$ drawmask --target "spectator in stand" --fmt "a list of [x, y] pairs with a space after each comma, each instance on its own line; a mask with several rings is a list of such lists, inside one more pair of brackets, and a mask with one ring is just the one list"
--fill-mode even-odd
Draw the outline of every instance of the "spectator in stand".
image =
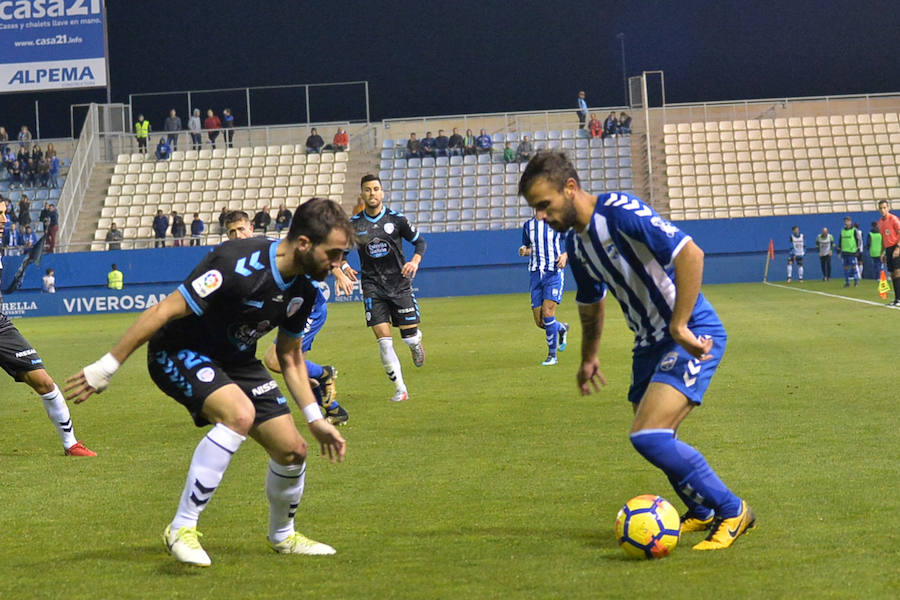
[[426, 136], [422, 139], [420, 148], [423, 157], [435, 157], [435, 140], [430, 131], [426, 131]]
[[30, 158], [37, 163], [43, 158], [44, 154], [39, 144], [35, 144], [32, 148]]
[[307, 137], [305, 145], [306, 145], [307, 154], [315, 153], [320, 154], [324, 145], [324, 140], [318, 133], [316, 128], [312, 128], [309, 136]]
[[278, 212], [276, 216], [276, 231], [279, 235], [283, 229], [289, 228], [292, 218], [292, 212], [286, 208], [285, 204], [281, 204]]
[[205, 225], [203, 221], [200, 217], [199, 213], [195, 212], [190, 226], [191, 230], [191, 235], [190, 246], [201, 246], [201, 236], [205, 229]]
[[603, 138], [603, 123], [599, 120], [595, 114], [591, 114], [590, 119], [588, 125], [588, 130], [591, 138]]
[[632, 117], [625, 112], [621, 112], [619, 118], [619, 133], [624, 134], [631, 134], [631, 127]]
[[508, 163], [516, 161], [516, 153], [512, 148], [509, 141], [506, 141], [504, 146], [503, 157], [504, 162]]
[[26, 186], [33, 187], [37, 186], [37, 165], [33, 159], [29, 159], [24, 169], [23, 178]]
[[476, 153], [476, 138], [473, 133], [471, 129], [467, 129], [463, 142], [464, 146], [464, 155], [471, 155]]
[[155, 155], [157, 160], [168, 160], [171, 156], [172, 149], [168, 142], [166, 138], [161, 137], [158, 143], [155, 151]]
[[192, 143], [192, 150], [199, 151], [202, 147], [202, 127], [200, 109], [194, 108], [192, 115], [188, 121], [188, 127]]
[[166, 139], [167, 143], [173, 151], [177, 151], [178, 145], [179, 133], [183, 129], [181, 117], [177, 116], [176, 110], [173, 107], [169, 112], [169, 116], [164, 120], [164, 130], [167, 134]]
[[618, 130], [619, 124], [614, 111], [611, 111], [608, 116], [604, 122], [604, 136], [616, 137]]
[[342, 151], [346, 151], [349, 147], [349, 136], [347, 132], [342, 128], [338, 127], [336, 132], [333, 138], [332, 149], [336, 152]]
[[58, 189], [59, 185], [58, 180], [61, 164], [60, 166], [60, 161], [55, 151], [49, 151], [50, 156], [49, 167], [49, 173], [48, 184], [51, 189]]
[[23, 186], [23, 180], [21, 164], [18, 160], [15, 160], [9, 170], [8, 169], [10, 189], [17, 187], [21, 189]]
[[411, 133], [406, 146], [407, 147], [406, 154], [406, 159], [415, 158], [422, 158], [421, 143], [417, 138], [415, 133]]
[[47, 204], [41, 212], [39, 216], [44, 225], [46, 251], [50, 253], [54, 252], [56, 244], [56, 239], [59, 226], [59, 215], [54, 204]]
[[454, 128], [448, 142], [448, 150], [450, 156], [461, 156], [464, 154], [465, 146], [463, 137], [458, 132], [458, 128]]
[[17, 159], [16, 154], [12, 147], [8, 145], [3, 152], [3, 165], [7, 171], [10, 169]]
[[107, 245], [108, 250], [121, 250], [121, 242], [123, 239], [123, 235], [122, 230], [120, 230], [115, 222], [112, 222], [104, 240], [107, 242], [108, 246]]
[[226, 230], [225, 231], [225, 226], [226, 218], [228, 214], [227, 208], [223, 206], [221, 211], [218, 217], [219, 229], [219, 234], [224, 234]]
[[48, 157], [51, 153], [55, 153], [56, 152], [53, 143], [48, 143], [45, 150], [44, 155]]
[[21, 249], [24, 243], [23, 235], [14, 223], [7, 222], [9, 229], [5, 231], [5, 244], [8, 250], [8, 254], [16, 255], [21, 254]]
[[50, 166], [48, 158], [45, 156], [38, 161], [36, 166], [37, 182], [41, 187], [47, 187], [49, 183], [49, 174]]
[[486, 130], [482, 128], [480, 131], [480, 135], [476, 138], [476, 150], [477, 154], [492, 154], [493, 149], [492, 144], [492, 139], [490, 135], [486, 133]]
[[32, 135], [29, 129], [26, 125], [22, 125], [19, 132], [18, 137], [19, 144], [20, 148], [30, 151], [32, 139]]
[[449, 138], [445, 135], [443, 130], [439, 130], [438, 135], [435, 139], [435, 156], [448, 156]]
[[180, 247], [184, 246], [184, 240], [186, 233], [186, 225], [183, 217], [174, 210], [172, 212], [171, 229], [171, 233], [174, 240], [174, 247]]
[[55, 272], [53, 268], [48, 268], [45, 274], [42, 278], [42, 292], [47, 293], [56, 293], [56, 287]]
[[20, 164], [23, 168], [31, 157], [30, 151], [23, 147], [19, 149], [19, 150], [16, 156], [16, 159]]
[[528, 135], [524, 135], [522, 140], [519, 144], [516, 151], [516, 157], [519, 162], [528, 162], [534, 154], [534, 150], [533, 145]]
[[230, 109], [231, 108], [224, 108], [222, 120], [223, 136], [227, 148], [233, 148], [234, 124], [234, 117]]
[[0, 154], [4, 154], [8, 146], [9, 136], [4, 126], [0, 126]]
[[268, 227], [271, 223], [271, 217], [269, 213], [269, 206], [264, 206], [260, 211], [256, 213], [253, 219], [253, 225], [255, 230], [260, 231], [264, 236]]
[[151, 127], [150, 123], [145, 119], [143, 114], [139, 114], [138, 119], [134, 126], [134, 129], [138, 146], [138, 152], [144, 154], [148, 152], [147, 146]]
[[578, 108], [577, 113], [578, 118], [579, 122], [579, 129], [584, 129], [588, 113], [588, 107], [586, 101], [586, 95], [584, 91], [579, 91], [577, 95], [577, 100], [576, 100]]
[[155, 235], [154, 247], [156, 248], [165, 247], [165, 240], [167, 231], [169, 227], [169, 220], [167, 216], [163, 214], [162, 210], [158, 209], [152, 225]]
[[30, 225], [25, 225], [23, 228], [20, 223], [20, 227], [22, 227], [23, 246], [26, 251], [32, 249], [36, 244], [38, 239], [36, 233], [32, 229]]
[[18, 204], [18, 214], [19, 218], [18, 221], [20, 225], [27, 226], [31, 224], [32, 220], [30, 212], [31, 207], [31, 203], [29, 198], [26, 194], [22, 194]]
[[218, 138], [222, 124], [220, 118], [214, 114], [213, 109], [208, 109], [206, 118], [204, 121], [204, 129], [207, 129], [208, 140], [214, 150], [216, 146], [216, 139]]

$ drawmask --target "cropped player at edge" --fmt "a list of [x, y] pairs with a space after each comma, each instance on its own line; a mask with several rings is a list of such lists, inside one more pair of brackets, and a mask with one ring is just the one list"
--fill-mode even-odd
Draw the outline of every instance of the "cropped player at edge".
[[285, 240], [258, 238], [231, 241], [214, 248], [195, 268], [180, 287], [158, 304], [143, 312], [106, 355], [67, 380], [67, 397], [79, 402], [106, 389], [117, 368], [138, 348], [149, 340], [147, 358], [149, 374], [158, 388], [186, 407], [198, 427], [212, 426], [195, 449], [175, 516], [162, 535], [168, 551], [180, 562], [208, 567], [211, 561], [199, 542], [198, 520], [219, 485], [232, 458], [249, 434], [269, 453], [265, 487], [270, 506], [268, 544], [275, 552], [289, 554], [335, 554], [335, 548], [309, 539], [294, 530], [294, 517], [305, 487], [307, 445], [296, 428], [284, 395], [256, 355], [256, 341], [278, 326], [277, 353], [285, 383], [308, 422], [310, 431], [320, 444], [322, 455], [341, 462], [346, 452], [345, 441], [333, 425], [324, 419], [311, 391], [301, 349], [302, 332], [315, 300], [316, 288], [310, 279], [322, 280], [340, 262], [354, 235], [341, 206], [327, 199], [314, 198], [298, 207]]
[[635, 412], [629, 440], [647, 461], [663, 471], [689, 510], [682, 518], [682, 533], [709, 530], [707, 538], [694, 546], [697, 551], [728, 548], [738, 536], [755, 525], [755, 516], [748, 504], [729, 490], [698, 451], [676, 437], [677, 426], [701, 401], [726, 347], [726, 332], [709, 302], [700, 294], [704, 253], [690, 238], [637, 198], [623, 193], [608, 193], [594, 196], [582, 189], [575, 167], [563, 152], [542, 151], [530, 160], [520, 180], [519, 192], [535, 210], [545, 212], [548, 225], [561, 232], [575, 228], [566, 240], [569, 259], [578, 287], [576, 298], [583, 330], [582, 361], [576, 377], [582, 396], [598, 390], [606, 381], [600, 369], [598, 354], [605, 313], [605, 296], [607, 288], [617, 298], [635, 338], [631, 385], [628, 396]]
[[[350, 219], [357, 238], [366, 321], [376, 337], [383, 366], [388, 377], [395, 384], [395, 392], [391, 400], [399, 403], [408, 399], [408, 392], [403, 379], [401, 366], [393, 346], [391, 325], [400, 329], [401, 339], [410, 349], [415, 367], [421, 367], [425, 360], [425, 351], [422, 342], [422, 333], [419, 329], [420, 314], [411, 283], [416, 274], [426, 247], [424, 239], [404, 215], [383, 206], [384, 191], [378, 176], [367, 174], [361, 178], [361, 196], [365, 209]], [[402, 245], [404, 239], [415, 246], [414, 254], [410, 261], [405, 260]], [[341, 267], [352, 279], [356, 274], [345, 261]]]

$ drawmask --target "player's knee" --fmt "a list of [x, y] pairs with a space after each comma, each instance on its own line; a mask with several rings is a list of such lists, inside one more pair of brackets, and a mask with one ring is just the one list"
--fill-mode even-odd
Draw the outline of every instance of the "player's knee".
[[277, 451], [275, 456], [271, 457], [280, 464], [285, 465], [300, 465], [305, 462], [308, 451], [307, 443], [301, 439], [291, 448]]
[[242, 435], [246, 436], [254, 424], [255, 418], [255, 409], [252, 405], [236, 407], [222, 418], [221, 422], [234, 431]]
[[39, 369], [27, 372], [20, 378], [37, 393], [41, 395], [47, 394], [53, 391], [55, 384], [53, 380], [49, 375], [45, 369]]

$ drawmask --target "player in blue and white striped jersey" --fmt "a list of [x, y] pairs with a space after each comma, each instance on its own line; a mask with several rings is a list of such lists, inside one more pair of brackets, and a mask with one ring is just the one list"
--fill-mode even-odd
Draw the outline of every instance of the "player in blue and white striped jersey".
[[542, 151], [530, 161], [521, 178], [518, 191], [535, 210], [544, 212], [547, 223], [557, 231], [573, 230], [568, 239], [569, 260], [579, 289], [576, 296], [583, 330], [582, 361], [576, 378], [583, 396], [599, 390], [606, 381], [599, 367], [598, 353], [605, 313], [605, 290], [615, 295], [635, 336], [631, 385], [628, 396], [635, 412], [630, 438], [636, 450], [664, 473], [689, 510], [682, 518], [682, 532], [710, 530], [707, 538], [693, 547], [701, 551], [728, 548], [738, 536], [755, 524], [755, 517], [748, 504], [729, 490], [698, 451], [675, 436], [680, 422], [700, 403], [725, 350], [726, 333], [710, 303], [700, 294], [704, 253], [690, 238], [637, 198], [621, 192], [593, 196], [581, 188], [575, 167], [563, 152]]
[[548, 357], [542, 362], [543, 366], [557, 365], [557, 350], [561, 351], [566, 348], [569, 324], [557, 321], [555, 315], [556, 307], [561, 303], [564, 286], [564, 270], [567, 260], [567, 256], [564, 246], [564, 236], [549, 227], [543, 219], [543, 214], [539, 213], [534, 217], [527, 220], [523, 226], [522, 244], [519, 249], [519, 256], [530, 256], [529, 263], [531, 303], [535, 324], [545, 332], [548, 349]]

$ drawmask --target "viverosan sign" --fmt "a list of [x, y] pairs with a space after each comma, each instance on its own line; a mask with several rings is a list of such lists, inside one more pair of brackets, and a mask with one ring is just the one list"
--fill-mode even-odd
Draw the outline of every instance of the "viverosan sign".
[[102, 0], [0, 0], [0, 93], [76, 88], [103, 87], [107, 86], [104, 30], [104, 5]]

